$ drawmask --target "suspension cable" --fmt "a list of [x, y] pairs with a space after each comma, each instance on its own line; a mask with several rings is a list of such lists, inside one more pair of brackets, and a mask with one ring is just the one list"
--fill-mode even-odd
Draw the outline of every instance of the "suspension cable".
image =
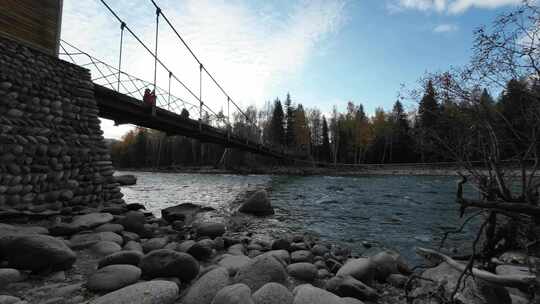
[[120, 92], [121, 74], [122, 55], [123, 45], [123, 41], [124, 29], [126, 25], [123, 21], [121, 24], [121, 31], [120, 40], [119, 53], [118, 72], [118, 80], [117, 91]]
[[158, 49], [158, 45], [159, 25], [159, 19], [161, 11], [161, 9], [160, 8], [156, 8], [156, 21], [155, 40], [155, 46], [154, 69], [154, 91], [156, 86], [157, 72], [157, 67]]
[[[254, 123], [249, 117], [234, 101], [230, 96], [216, 80], [210, 72], [204, 67], [199, 59], [194, 53], [176, 29], [172, 24], [168, 18], [163, 12], [161, 14], [166, 22], [180, 40], [200, 66], [221, 91], [224, 95], [228, 97], [233, 105], [237, 108], [239, 112], [245, 116], [248, 122], [254, 125]], [[150, 0], [157, 9], [161, 9], [154, 0]]]

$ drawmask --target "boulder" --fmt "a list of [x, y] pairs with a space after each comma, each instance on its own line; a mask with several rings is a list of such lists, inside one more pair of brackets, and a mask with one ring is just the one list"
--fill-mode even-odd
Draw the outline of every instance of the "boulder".
[[5, 258], [10, 266], [19, 269], [38, 271], [46, 269], [58, 270], [62, 270], [70, 268], [76, 260], [76, 254], [60, 240], [51, 236], [34, 234], [36, 235], [24, 235], [15, 237], [2, 246], [2, 251]]
[[365, 303], [357, 299], [349, 297], [342, 297], [341, 300], [340, 304], [363, 304]]
[[257, 290], [267, 283], [274, 282], [282, 284], [286, 284], [287, 280], [287, 274], [282, 264], [275, 257], [267, 255], [261, 255], [261, 256], [254, 258], [250, 263], [239, 269], [236, 275], [235, 280], [236, 283], [241, 283], [245, 284], [251, 288], [251, 290]]
[[209, 259], [212, 255], [213, 253], [213, 249], [212, 247], [213, 243], [212, 241], [208, 239], [204, 239], [204, 240], [199, 241], [192, 245], [187, 251], [187, 253], [191, 255], [198, 260], [205, 260]]
[[242, 255], [234, 255], [226, 254], [221, 257], [221, 258], [217, 264], [221, 266], [228, 270], [230, 276], [234, 276], [238, 271], [240, 269], [248, 264], [252, 261], [252, 259], [246, 256]]
[[[505, 288], [488, 283], [479, 279], [468, 276], [462, 280], [462, 284], [460, 288], [460, 292], [455, 295], [455, 301], [460, 303], [477, 304], [511, 304], [512, 302], [508, 292]], [[410, 293], [411, 297], [422, 297], [435, 292], [444, 292], [444, 296], [448, 299], [451, 297], [461, 273], [446, 263], [442, 263], [435, 267], [427, 269], [420, 275], [427, 280], [419, 280], [416, 288]]]
[[0, 304], [26, 304], [29, 302], [23, 301], [19, 298], [13, 296], [7, 295], [0, 295]]
[[282, 262], [282, 264], [286, 265], [290, 263], [291, 261], [291, 256], [288, 251], [284, 250], [272, 250], [263, 254], [263, 255], [267, 255], [275, 257], [277, 259]]
[[49, 230], [47, 228], [39, 226], [15, 226], [7, 224], [0, 223], [0, 238], [1, 236], [12, 235], [17, 235], [38, 234], [49, 234]]
[[189, 289], [182, 301], [183, 304], [210, 304], [218, 292], [229, 284], [229, 272], [224, 268], [220, 267], [215, 269], [208, 272], [199, 278]]
[[291, 292], [284, 286], [280, 284], [271, 282], [264, 285], [252, 295], [253, 300], [254, 304], [293, 304], [293, 296]]
[[137, 177], [133, 175], [117, 175], [119, 176], [114, 176], [114, 180], [122, 186], [124, 186], [135, 185], [137, 181]]
[[287, 267], [287, 271], [290, 275], [296, 279], [302, 280], [305, 281], [310, 281], [308, 282], [315, 280], [317, 277], [318, 272], [317, 268], [314, 264], [302, 262], [300, 263], [295, 263], [288, 266]]
[[123, 245], [123, 238], [119, 235], [113, 232], [98, 232], [96, 233], [84, 233], [73, 235], [70, 239], [70, 247], [77, 250], [82, 249], [88, 248], [97, 243], [101, 241], [107, 241], [116, 243], [119, 245]]
[[121, 251], [108, 255], [101, 259], [98, 263], [98, 269], [109, 265], [116, 265], [121, 264], [138, 266], [143, 256], [142, 252], [130, 250], [132, 251]]
[[142, 258], [140, 265], [144, 276], [148, 278], [169, 277], [177, 277], [183, 282], [188, 282], [194, 279], [199, 274], [199, 264], [195, 258], [188, 254], [166, 249], [159, 249], [149, 253]]
[[274, 214], [274, 210], [271, 204], [266, 191], [264, 190], [259, 190], [250, 196], [242, 205], [239, 210], [241, 212], [251, 214], [258, 216], [263, 216], [270, 215]]
[[338, 270], [336, 275], [344, 277], [351, 276], [358, 280], [363, 282], [365, 284], [369, 285], [372, 283], [374, 276], [374, 272], [375, 268], [372, 262], [369, 258], [360, 258], [356, 259], [350, 259]]
[[293, 304], [342, 304], [341, 298], [336, 295], [329, 292], [325, 290], [315, 287], [310, 284], [304, 284], [296, 287], [293, 292], [294, 298]]
[[114, 253], [122, 250], [122, 247], [116, 243], [108, 241], [100, 241], [90, 247], [90, 252], [99, 257], [103, 257]]
[[124, 242], [134, 241], [139, 242], [140, 240], [140, 236], [136, 233], [131, 232], [127, 231], [123, 231], [119, 234], [121, 234], [124, 240]]
[[299, 250], [291, 253], [291, 259], [292, 263], [307, 262], [312, 262], [313, 260], [313, 254], [310, 252], [312, 251], [304, 250]]
[[316, 256], [323, 256], [331, 250], [326, 246], [321, 244], [317, 244], [311, 248], [311, 252]]
[[284, 250], [289, 251], [291, 247], [291, 243], [289, 240], [281, 238], [281, 239], [274, 240], [272, 243], [271, 249], [274, 250]]
[[328, 278], [329, 277], [333, 275], [328, 271], [329, 270], [322, 268], [324, 269], [318, 269], [317, 278], [322, 279]]
[[251, 291], [249, 287], [244, 284], [235, 284], [223, 288], [218, 292], [211, 303], [212, 304], [253, 304], [253, 300], [251, 298]]
[[182, 221], [187, 224], [191, 223], [197, 213], [207, 210], [198, 205], [190, 203], [183, 203], [176, 206], [169, 207], [161, 210], [162, 218], [164, 218], [167, 222], [171, 223], [178, 220]]
[[409, 274], [411, 273], [410, 269], [398, 252], [386, 250], [378, 253], [370, 258], [370, 260], [373, 264], [375, 268], [374, 273], [376, 279], [381, 282], [384, 282], [389, 275], [394, 274]]
[[0, 268], [0, 289], [4, 289], [8, 284], [19, 282], [25, 279], [25, 277], [19, 270], [10, 268]]
[[89, 277], [86, 285], [89, 290], [99, 292], [106, 292], [113, 291], [132, 284], [136, 283], [139, 279], [141, 275], [141, 271], [138, 267], [131, 265], [110, 265], [99, 269]]
[[178, 245], [175, 250], [178, 251], [183, 252], [187, 252], [195, 243], [196, 245], [196, 241], [192, 240], [186, 240], [179, 244]]
[[124, 245], [123, 250], [130, 251], [137, 251], [142, 253], [143, 251], [141, 244], [135, 241], [129, 241]]
[[114, 218], [112, 214], [108, 213], [87, 213], [89, 214], [80, 215], [73, 217], [73, 220], [69, 223], [58, 223], [52, 226], [50, 230], [53, 235], [69, 235], [85, 230], [91, 229], [100, 225], [105, 224], [111, 222]]
[[162, 249], [166, 246], [168, 242], [168, 238], [166, 237], [159, 237], [157, 238], [152, 238], [147, 240], [142, 243], [143, 252], [146, 253], [150, 252], [155, 250]]
[[341, 297], [350, 297], [361, 300], [376, 300], [378, 296], [377, 291], [351, 276], [342, 277], [340, 276], [335, 276], [326, 282], [325, 289]]
[[108, 223], [99, 226], [94, 229], [95, 232], [107, 232], [122, 233], [124, 229], [124, 227], [123, 226], [119, 224]]
[[225, 233], [225, 225], [222, 223], [202, 223], [197, 226], [196, 233], [197, 231], [197, 236], [201, 237], [205, 237], [206, 236], [211, 238], [215, 238], [221, 236]]
[[109, 293], [90, 302], [90, 304], [109, 304], [113, 303], [118, 304], [173, 304], [176, 300], [179, 290], [177, 284], [167, 281], [156, 280], [145, 282], [137, 283]]
[[245, 255], [245, 246], [242, 244], [234, 244], [229, 247], [227, 251], [229, 254], [236, 255]]
[[137, 203], [131, 203], [126, 205], [126, 208], [131, 211], [146, 210], [146, 208], [143, 204]]
[[146, 219], [145, 215], [141, 212], [137, 211], [128, 211], [123, 218], [119, 220], [119, 224], [120, 224], [124, 227], [126, 231], [133, 232], [139, 234], [144, 233], [145, 229], [144, 224], [146, 223]]

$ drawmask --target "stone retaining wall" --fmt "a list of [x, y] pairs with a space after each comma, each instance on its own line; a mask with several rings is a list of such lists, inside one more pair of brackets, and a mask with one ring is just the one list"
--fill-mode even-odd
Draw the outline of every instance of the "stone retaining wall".
[[124, 204], [119, 186], [113, 179], [113, 169], [109, 151], [103, 140], [93, 88], [89, 71], [27, 47], [8, 39], [0, 37], [0, 211], [25, 212], [44, 212], [51, 211], [74, 212], [87, 208], [114, 207]]

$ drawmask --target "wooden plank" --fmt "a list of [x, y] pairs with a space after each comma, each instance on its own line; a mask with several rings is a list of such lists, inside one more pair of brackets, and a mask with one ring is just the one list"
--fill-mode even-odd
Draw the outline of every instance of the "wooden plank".
[[0, 0], [0, 35], [17, 40], [53, 55], [57, 55], [60, 35], [62, 0]]

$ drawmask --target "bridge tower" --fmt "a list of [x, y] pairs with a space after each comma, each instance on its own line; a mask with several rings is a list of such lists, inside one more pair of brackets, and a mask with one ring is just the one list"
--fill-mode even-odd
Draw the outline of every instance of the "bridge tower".
[[110, 212], [122, 210], [125, 206], [120, 189], [113, 177], [113, 169], [109, 151], [104, 141], [98, 117], [98, 109], [94, 94], [94, 87], [88, 70], [57, 58], [60, 35], [62, 0], [1, 0], [0, 5], [0, 216], [37, 215], [43, 216], [78, 212], [106, 210]]

